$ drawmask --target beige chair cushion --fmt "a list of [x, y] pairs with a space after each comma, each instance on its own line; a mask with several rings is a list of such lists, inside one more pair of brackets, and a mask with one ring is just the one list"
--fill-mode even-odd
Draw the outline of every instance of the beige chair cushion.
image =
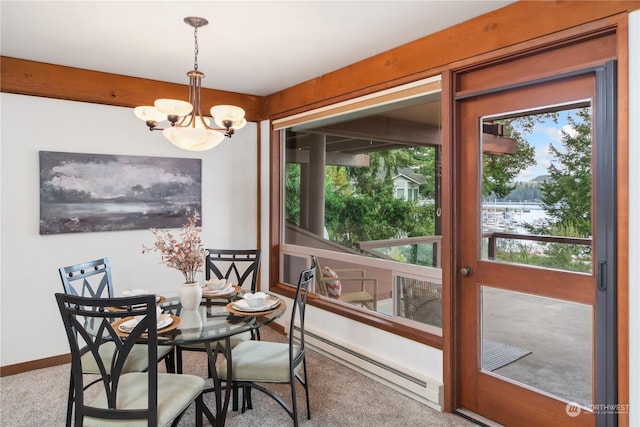
[[[233, 375], [231, 380], [238, 381], [265, 382], [273, 382], [277, 383], [290, 381], [289, 366], [289, 347], [288, 343], [280, 343], [252, 340], [239, 343], [232, 351]], [[219, 377], [223, 379], [227, 378], [226, 360], [222, 359], [217, 366], [217, 372]], [[294, 346], [294, 357], [299, 354], [300, 350], [299, 346]], [[301, 365], [300, 363], [293, 371], [297, 373]]]
[[358, 291], [342, 294], [341, 299], [343, 302], [352, 303], [359, 303], [372, 302], [374, 299], [368, 292], [364, 291]]
[[[148, 346], [144, 344], [135, 344], [126, 360], [125, 364], [123, 368], [123, 373], [138, 372], [145, 371], [148, 367]], [[114, 352], [115, 345], [111, 340], [102, 344], [99, 348], [99, 352], [107, 370], [107, 373], [110, 373], [110, 368]], [[98, 374], [100, 373], [94, 357], [89, 353], [85, 353], [82, 357], [82, 369], [84, 374]], [[172, 351], [174, 346], [165, 346], [159, 345], [157, 352], [159, 360]]]
[[[183, 412], [202, 391], [205, 385], [205, 380], [199, 376], [179, 374], [158, 374], [158, 426], [169, 426], [176, 417]], [[147, 407], [148, 397], [148, 384], [147, 373], [128, 373], [121, 376], [118, 390], [117, 409], [138, 409]], [[107, 420], [85, 417], [83, 426], [134, 426], [147, 427], [147, 419], [130, 421], [114, 420]], [[90, 406], [102, 408], [107, 408], [106, 397], [104, 393], [100, 393]]]

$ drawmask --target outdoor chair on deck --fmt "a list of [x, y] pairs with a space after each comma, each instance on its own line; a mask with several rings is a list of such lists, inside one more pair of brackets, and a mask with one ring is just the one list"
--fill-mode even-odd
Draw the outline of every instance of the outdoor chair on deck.
[[[81, 297], [56, 292], [55, 297], [63, 321], [71, 352], [72, 385], [75, 392], [74, 406], [74, 423], [75, 427], [103, 425], [134, 426], [176, 426], [185, 410], [196, 400], [196, 426], [202, 426], [202, 392], [205, 385], [204, 379], [195, 375], [162, 374], [157, 372], [157, 358], [158, 346], [156, 300], [154, 294], [110, 299]], [[150, 368], [145, 372], [128, 372], [125, 368], [139, 340], [146, 341], [148, 350], [145, 364]], [[102, 388], [90, 402], [85, 394], [86, 386], [84, 373], [89, 362], [96, 367]], [[118, 324], [131, 315], [140, 317], [139, 321], [128, 334], [119, 332]], [[118, 306], [132, 306], [132, 311], [108, 311], [114, 303]], [[107, 343], [111, 343], [111, 356], [107, 361], [103, 354]]]
[[[298, 421], [296, 397], [296, 383], [300, 383], [306, 392], [307, 419], [311, 419], [309, 402], [308, 381], [305, 357], [305, 330], [304, 326], [306, 305], [309, 287], [314, 276], [315, 266], [301, 272], [293, 302], [289, 332], [288, 343], [272, 342], [253, 340], [244, 341], [233, 348], [231, 353], [232, 367], [231, 376], [227, 371], [227, 362], [223, 361], [217, 365], [217, 372], [220, 379], [232, 382], [234, 386], [241, 386], [245, 391], [242, 408], [243, 412], [247, 408], [252, 409], [251, 394], [251, 389], [256, 389], [270, 396], [284, 408], [293, 420], [294, 426], [298, 427]], [[259, 383], [286, 384], [290, 386], [291, 407], [273, 391]]]
[[[367, 277], [365, 269], [333, 269], [327, 266], [321, 267], [319, 263], [316, 266], [316, 274], [318, 290], [321, 295], [347, 303], [354, 304], [358, 304], [364, 307], [377, 311], [378, 299], [378, 279], [375, 277]], [[359, 290], [351, 292], [342, 292], [342, 286], [344, 282], [354, 282], [359, 283]], [[369, 283], [373, 293], [369, 293], [367, 289]]]
[[[70, 295], [95, 298], [113, 298], [113, 283], [109, 260], [105, 258], [80, 264], [59, 268], [59, 272], [65, 294]], [[144, 344], [135, 344], [130, 352], [122, 369], [124, 373], [133, 372], [142, 372], [148, 369], [148, 346]], [[160, 345], [157, 350], [157, 361], [164, 360], [166, 365], [167, 372], [175, 372], [173, 353], [174, 347]], [[111, 366], [115, 345], [114, 341], [105, 341], [99, 348], [99, 352], [105, 365], [108, 370]], [[92, 356], [87, 353], [83, 353], [83, 362], [84, 374], [100, 374], [99, 369]], [[74, 384], [73, 371], [70, 380], [67, 413], [67, 426], [71, 425], [71, 415], [74, 398]], [[96, 380], [87, 384], [87, 387], [100, 380]], [[113, 302], [107, 305], [113, 306]]]

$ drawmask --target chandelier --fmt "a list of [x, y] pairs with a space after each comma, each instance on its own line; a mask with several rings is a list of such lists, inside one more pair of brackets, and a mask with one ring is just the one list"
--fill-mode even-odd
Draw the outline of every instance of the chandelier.
[[[198, 70], [198, 28], [209, 24], [206, 19], [198, 17], [185, 17], [184, 22], [194, 28], [194, 70], [187, 72], [189, 83], [189, 101], [169, 99], [158, 99], [154, 102], [154, 106], [139, 106], [134, 109], [134, 115], [145, 122], [150, 131], [161, 130], [166, 139], [175, 145], [183, 149], [193, 151], [204, 151], [214, 147], [223, 141], [225, 137], [231, 137], [234, 131], [246, 126], [245, 112], [242, 108], [231, 105], [218, 105], [211, 108], [210, 113], [217, 127], [211, 127], [211, 119], [203, 116], [201, 108], [201, 84], [204, 74]], [[167, 122], [160, 128], [160, 122]]]

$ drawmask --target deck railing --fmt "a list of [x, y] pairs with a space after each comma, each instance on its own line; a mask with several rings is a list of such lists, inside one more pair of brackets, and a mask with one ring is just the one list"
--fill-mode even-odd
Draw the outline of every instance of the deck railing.
[[581, 245], [590, 246], [592, 242], [592, 238], [582, 238], [558, 236], [554, 236], [536, 235], [515, 233], [499, 232], [489, 232], [487, 233], [483, 233], [482, 237], [488, 239], [488, 259], [496, 259], [497, 239], [504, 239], [521, 240], [532, 241], [542, 243], [555, 243]]
[[[418, 237], [413, 237], [398, 239], [391, 239], [357, 242], [361, 251], [379, 258], [397, 261], [399, 261], [379, 251], [382, 248], [389, 248], [403, 246], [416, 246], [416, 250], [411, 252], [417, 255], [417, 245], [431, 245], [432, 259], [428, 266], [441, 268], [441, 258], [442, 260], [441, 246], [442, 236], [422, 236]], [[416, 259], [409, 259], [406, 263], [418, 265], [423, 265]]]

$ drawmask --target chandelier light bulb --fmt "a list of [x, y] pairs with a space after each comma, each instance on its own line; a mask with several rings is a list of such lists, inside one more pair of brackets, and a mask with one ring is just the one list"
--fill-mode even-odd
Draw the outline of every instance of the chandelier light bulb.
[[234, 130], [238, 130], [243, 128], [247, 123], [247, 122], [245, 118], [242, 118], [242, 119], [238, 121], [234, 121], [232, 126]]
[[139, 106], [134, 109], [134, 114], [140, 119], [144, 121], [153, 121], [158, 122], [166, 119], [166, 115], [158, 111], [155, 107], [151, 106]]
[[170, 99], [157, 99], [154, 103], [155, 108], [166, 117], [171, 115], [180, 116], [178, 117], [189, 115], [193, 110], [193, 105], [190, 103], [185, 101]]
[[216, 146], [224, 140], [225, 136], [223, 133], [213, 130], [189, 127], [171, 127], [163, 130], [163, 134], [165, 138], [178, 147], [190, 151], [202, 151], [210, 149]]

